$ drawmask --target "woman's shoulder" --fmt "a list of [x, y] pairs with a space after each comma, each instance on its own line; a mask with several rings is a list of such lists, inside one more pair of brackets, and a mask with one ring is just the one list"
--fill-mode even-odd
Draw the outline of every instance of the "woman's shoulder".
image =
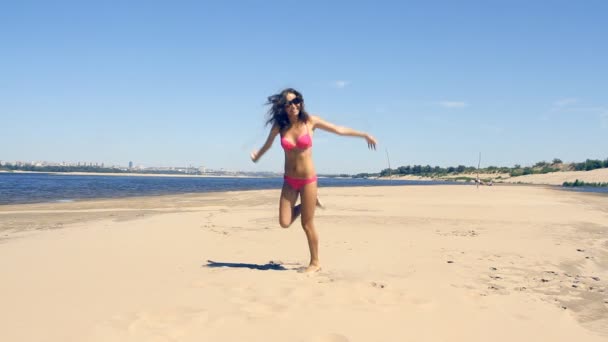
[[274, 123], [272, 127], [271, 126], [271, 131], [273, 134], [277, 134], [281, 133], [281, 128], [279, 124], [278, 123]]
[[312, 124], [313, 125], [317, 123], [321, 119], [318, 115], [314, 114], [309, 114], [308, 119], [308, 123]]

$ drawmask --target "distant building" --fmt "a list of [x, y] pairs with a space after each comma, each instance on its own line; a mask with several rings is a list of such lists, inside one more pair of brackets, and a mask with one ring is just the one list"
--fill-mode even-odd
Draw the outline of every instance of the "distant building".
[[133, 162], [131, 161], [129, 161], [129, 169], [132, 169], [133, 167]]

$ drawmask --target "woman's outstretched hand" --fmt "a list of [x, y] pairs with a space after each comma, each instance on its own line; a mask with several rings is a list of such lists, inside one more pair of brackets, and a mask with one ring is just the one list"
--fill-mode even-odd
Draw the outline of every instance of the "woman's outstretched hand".
[[374, 137], [370, 135], [366, 135], [365, 138], [368, 144], [368, 148], [371, 149], [376, 150], [376, 146], [377, 142], [375, 138]]
[[255, 163], [258, 161], [259, 157], [258, 151], [253, 151], [250, 155], [251, 160]]

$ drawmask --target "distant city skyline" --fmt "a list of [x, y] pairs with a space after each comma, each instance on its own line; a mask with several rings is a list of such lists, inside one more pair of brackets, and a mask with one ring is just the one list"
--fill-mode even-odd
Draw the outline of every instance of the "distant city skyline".
[[3, 50], [0, 68], [0, 119], [3, 141], [0, 160], [98, 160], [107, 164], [171, 166], [203, 163], [211, 169], [282, 172], [284, 155], [277, 141], [256, 165], [248, 157], [265, 142], [270, 127], [265, 126], [265, 98], [288, 86], [302, 91], [308, 111], [333, 123], [372, 133], [378, 140], [378, 151], [369, 151], [362, 139], [344, 138], [316, 130], [312, 140], [316, 172], [328, 174], [378, 172], [387, 167], [386, 150], [393, 168], [405, 165], [430, 165], [434, 166], [477, 165], [478, 153], [482, 153], [481, 167], [527, 165], [559, 158], [566, 162], [608, 158], [608, 50], [607, 1], [412, 2], [386, 1], [285, 3], [277, 1], [197, 2], [177, 3], [130, 1], [125, 3], [60, 1], [8, 1], [0, 13], [0, 38]]
[[55, 161], [47, 161], [39, 160], [35, 161], [17, 160], [13, 161], [7, 160], [0, 160], [0, 166], [6, 164], [18, 165], [21, 164], [25, 165], [44, 166], [84, 166], [107, 167], [136, 168], [186, 168], [191, 167], [201, 168], [205, 166], [203, 164], [199, 164], [195, 167], [194, 164], [182, 165], [174, 165], [170, 166], [162, 165], [148, 165], [138, 164], [131, 161], [127, 162], [126, 164], [84, 161], [68, 161], [70, 162], [63, 161], [59, 162]]

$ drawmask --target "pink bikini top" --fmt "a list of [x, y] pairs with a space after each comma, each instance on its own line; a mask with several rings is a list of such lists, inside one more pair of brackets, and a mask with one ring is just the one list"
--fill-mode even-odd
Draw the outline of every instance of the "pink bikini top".
[[296, 148], [304, 150], [309, 148], [312, 147], [312, 139], [308, 131], [308, 125], [306, 125], [307, 129], [307, 133], [297, 138], [296, 142], [295, 144], [288, 140], [284, 137], [281, 137], [281, 145], [284, 149], [288, 151], [293, 149]]

